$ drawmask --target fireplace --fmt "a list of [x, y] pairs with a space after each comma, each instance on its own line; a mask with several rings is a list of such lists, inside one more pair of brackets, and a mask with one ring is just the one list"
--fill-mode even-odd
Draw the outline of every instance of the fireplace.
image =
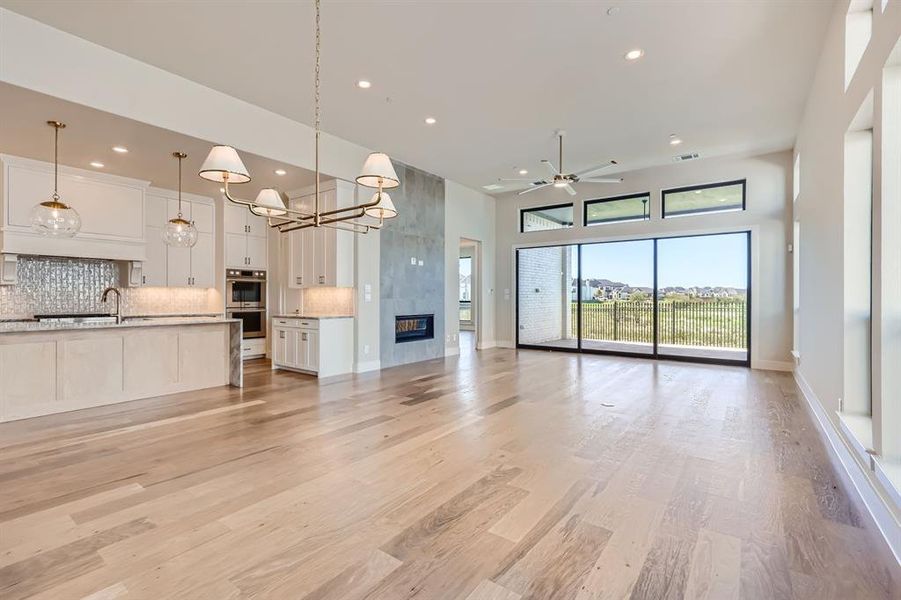
[[401, 315], [395, 317], [395, 343], [401, 343], [432, 339], [434, 338], [434, 314], [422, 314], [420, 315]]

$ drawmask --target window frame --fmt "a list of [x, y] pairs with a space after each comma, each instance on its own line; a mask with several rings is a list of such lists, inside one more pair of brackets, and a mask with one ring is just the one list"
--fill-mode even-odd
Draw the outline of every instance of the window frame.
[[[747, 210], [747, 178], [733, 180], [665, 189], [661, 189], [661, 219], [672, 218], [688, 217], [708, 214], [713, 214], [723, 212], [743, 212]], [[710, 189], [738, 185], [741, 184], [741, 194], [742, 198], [740, 211], [738, 209], [718, 210], [713, 209], [709, 210], [700, 210], [696, 212], [683, 213], [667, 216], [666, 205], [667, 195], [692, 191]]]
[[[575, 225], [575, 207], [573, 202], [559, 204], [538, 206], [534, 207], [524, 207], [520, 208], [519, 228], [519, 233], [536, 233], [536, 231], [524, 231], [524, 217], [526, 213], [535, 212], [545, 210], [569, 207], [573, 209], [573, 221], [567, 226], [560, 227], [556, 229], [564, 229], [573, 228]], [[538, 230], [541, 231], [553, 231], [553, 229], [548, 229], [546, 230]]]
[[[587, 227], [616, 223], [637, 222], [651, 220], [651, 210], [650, 206], [651, 198], [651, 191], [617, 196], [613, 197], [592, 199], [583, 201], [582, 222], [582, 226]], [[643, 217], [622, 219], [597, 221], [593, 223], [588, 223], [588, 209], [590, 205], [599, 204], [610, 202], [640, 198], [648, 197], [648, 204], [647, 215]]]

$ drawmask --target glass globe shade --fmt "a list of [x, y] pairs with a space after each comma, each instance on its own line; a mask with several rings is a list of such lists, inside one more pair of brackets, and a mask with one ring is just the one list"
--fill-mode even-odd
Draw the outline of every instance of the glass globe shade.
[[81, 218], [75, 209], [57, 200], [49, 200], [36, 205], [31, 212], [31, 224], [32, 230], [46, 236], [55, 237], [72, 237], [77, 234], [81, 226]]
[[162, 239], [168, 245], [173, 247], [190, 248], [196, 244], [198, 235], [197, 230], [193, 223], [181, 218], [173, 218], [168, 221], [162, 232]]

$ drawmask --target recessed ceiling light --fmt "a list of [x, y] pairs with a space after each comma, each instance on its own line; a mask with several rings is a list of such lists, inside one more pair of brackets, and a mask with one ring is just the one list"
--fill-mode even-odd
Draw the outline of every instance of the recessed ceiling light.
[[640, 49], [634, 49], [629, 51], [625, 55], [625, 59], [632, 61], [636, 60], [640, 58], [644, 55], [644, 51]]
[[276, 169], [274, 172], [275, 174], [279, 176], [283, 176], [286, 175], [286, 171], [283, 169]]
[[111, 148], [114, 152], [122, 154], [127, 153], [129, 152], [127, 148], [123, 146], [115, 146]]
[[674, 146], [678, 145], [682, 143], [682, 140], [674, 134], [669, 135], [669, 144]]
[[521, 169], [517, 172], [521, 175], [526, 175], [528, 174], [528, 170], [524, 169]]
[[620, 11], [619, 7], [614, 6], [607, 9], [606, 14], [609, 16], [613, 16], [617, 15]]
[[425, 123], [431, 125], [435, 124], [437, 122], [435, 118], [433, 117], [429, 117], [425, 118]]
[[371, 82], [367, 80], [359, 80], [357, 83], [357, 87], [361, 88], [362, 89], [369, 89], [371, 86]]
[[97, 168], [102, 168], [105, 166], [104, 163], [97, 161], [92, 161], [91, 163], [90, 161], [90, 166]]
[[694, 194], [701, 194], [702, 192], [702, 190], [695, 190]]

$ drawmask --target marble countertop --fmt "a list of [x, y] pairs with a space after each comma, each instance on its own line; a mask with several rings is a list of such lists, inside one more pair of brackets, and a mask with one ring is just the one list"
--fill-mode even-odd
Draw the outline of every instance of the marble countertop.
[[18, 333], [96, 329], [147, 327], [194, 325], [242, 322], [238, 319], [232, 319], [216, 316], [189, 316], [187, 317], [128, 317], [120, 324], [113, 322], [89, 322], [85, 323], [34, 321], [14, 321], [0, 322], [0, 334], [7, 333]]
[[351, 319], [355, 317], [352, 315], [316, 315], [294, 314], [275, 314], [270, 316], [271, 318], [284, 319], [300, 319], [315, 320], [338, 319]]

